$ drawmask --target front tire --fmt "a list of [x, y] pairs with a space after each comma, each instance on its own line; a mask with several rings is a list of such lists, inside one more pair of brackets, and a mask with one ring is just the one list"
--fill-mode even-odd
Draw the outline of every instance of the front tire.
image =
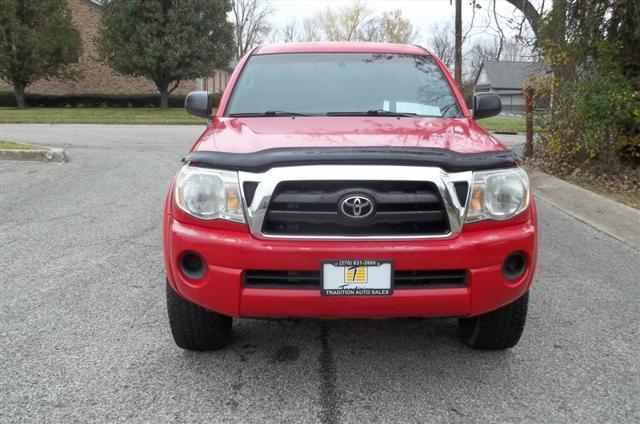
[[231, 338], [232, 318], [227, 316], [210, 311], [188, 301], [177, 294], [167, 281], [166, 288], [167, 309], [171, 331], [175, 342], [180, 347], [187, 350], [204, 351], [217, 350], [226, 346]]
[[528, 291], [523, 296], [511, 303], [491, 312], [471, 318], [459, 319], [459, 325], [460, 331], [463, 341], [469, 346], [474, 349], [481, 350], [500, 350], [514, 347], [519, 342], [525, 325], [528, 306]]

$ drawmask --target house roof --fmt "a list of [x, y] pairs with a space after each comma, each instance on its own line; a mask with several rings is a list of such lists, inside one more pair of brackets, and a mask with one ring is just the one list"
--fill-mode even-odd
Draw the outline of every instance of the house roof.
[[422, 55], [430, 54], [423, 48], [418, 46], [397, 44], [385, 43], [351, 42], [315, 42], [313, 43], [292, 43], [268, 45], [259, 48], [254, 54], [294, 53], [337, 52], [368, 53], [381, 53]]
[[[531, 75], [542, 73], [544, 70], [544, 66], [538, 62], [497, 61], [485, 61], [482, 65], [476, 77], [475, 85], [488, 85], [494, 88], [521, 90], [524, 86]], [[484, 70], [489, 84], [478, 84], [478, 78]]]

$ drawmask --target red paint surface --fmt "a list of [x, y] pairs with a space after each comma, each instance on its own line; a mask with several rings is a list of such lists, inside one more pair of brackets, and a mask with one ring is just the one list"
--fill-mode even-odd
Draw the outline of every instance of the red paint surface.
[[272, 148], [291, 147], [341, 147], [364, 146], [425, 147], [435, 147], [465, 153], [506, 150], [503, 145], [469, 119], [370, 117], [324, 117], [295, 117], [216, 118], [203, 134], [196, 145], [194, 150], [246, 153]]
[[[359, 241], [337, 242], [330, 241], [258, 240], [247, 232], [212, 229], [180, 222], [167, 215], [165, 221], [165, 251], [171, 283], [182, 296], [203, 307], [236, 317], [286, 317], [295, 316], [337, 318], [343, 317], [458, 316], [469, 316], [491, 311], [520, 297], [530, 285], [535, 267], [537, 246], [536, 218], [534, 213], [526, 212], [499, 227], [480, 224], [466, 225], [459, 237], [449, 240], [377, 241]], [[243, 288], [242, 279], [244, 270], [319, 270], [322, 261], [336, 258], [393, 260], [395, 270], [432, 270], [467, 269], [471, 278], [467, 288], [457, 288], [396, 290], [392, 296], [366, 297], [323, 297], [318, 290], [260, 289]], [[185, 251], [196, 251], [209, 264], [205, 276], [197, 281], [189, 281], [179, 272], [178, 259]], [[517, 281], [508, 281], [502, 276], [501, 267], [507, 256], [516, 251], [525, 252], [530, 264], [527, 272]]]

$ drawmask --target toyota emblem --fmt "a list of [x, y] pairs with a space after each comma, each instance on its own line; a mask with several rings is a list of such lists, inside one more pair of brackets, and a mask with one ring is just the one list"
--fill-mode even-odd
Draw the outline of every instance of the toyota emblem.
[[370, 197], [363, 195], [353, 195], [345, 197], [340, 203], [339, 206], [340, 211], [345, 217], [353, 219], [364, 219], [369, 217], [375, 212], [375, 203]]

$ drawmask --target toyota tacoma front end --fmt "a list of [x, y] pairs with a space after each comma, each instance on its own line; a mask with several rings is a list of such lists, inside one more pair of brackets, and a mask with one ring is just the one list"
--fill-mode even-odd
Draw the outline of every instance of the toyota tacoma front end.
[[475, 119], [499, 113], [500, 99], [490, 94], [475, 97], [473, 115], [469, 112], [458, 89], [439, 59], [420, 47], [383, 44], [325, 43], [260, 47], [247, 55], [235, 71], [215, 113], [207, 93], [192, 93], [186, 100], [188, 112], [211, 118], [210, 125], [192, 148], [173, 181], [167, 197], [164, 219], [164, 248], [167, 276], [167, 298], [170, 324], [175, 341], [181, 347], [194, 350], [218, 349], [229, 343], [233, 318], [286, 318], [291, 317], [340, 318], [458, 317], [463, 340], [474, 349], [505, 349], [517, 344], [525, 324], [529, 290], [536, 265], [537, 233], [535, 207], [526, 172], [519, 165], [517, 157], [475, 123]]

